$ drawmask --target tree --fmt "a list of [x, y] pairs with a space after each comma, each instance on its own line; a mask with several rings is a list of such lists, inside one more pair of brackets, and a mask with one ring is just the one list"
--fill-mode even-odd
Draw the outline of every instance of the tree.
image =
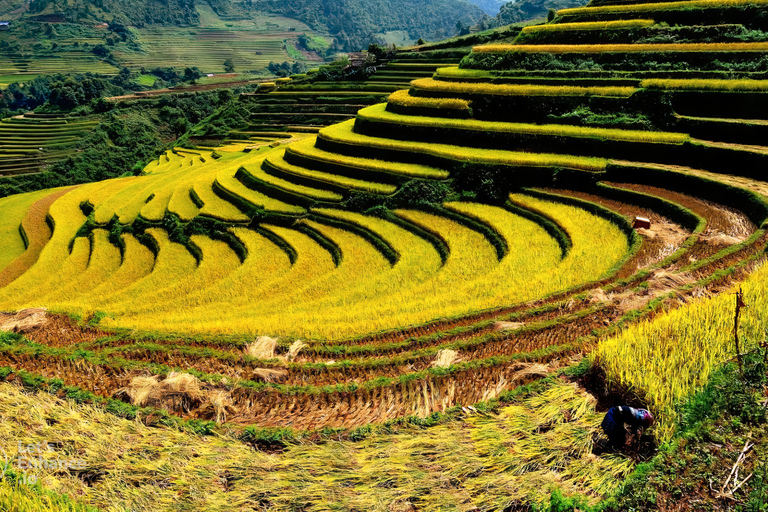
[[416, 43], [416, 44], [420, 46], [425, 44], [425, 40], [423, 38], [419, 38]]
[[235, 68], [234, 64], [231, 60], [231, 59], [227, 58], [224, 62], [224, 69], [226, 73], [233, 73], [235, 72]]

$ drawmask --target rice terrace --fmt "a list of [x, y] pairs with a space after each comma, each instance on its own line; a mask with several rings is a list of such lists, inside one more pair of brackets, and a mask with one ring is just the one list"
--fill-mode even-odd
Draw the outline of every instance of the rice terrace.
[[[462, 0], [420, 0], [408, 8], [362, 0], [345, 6], [306, 0], [285, 6], [271, 0], [188, 2], [21, 2], [0, 0], [0, 43], [0, 334], [0, 510], [218, 510], [547, 511], [702, 510], [768, 512], [768, 14], [766, 0], [591, 0], [589, 4], [518, 1], [531, 17], [511, 25], [502, 21], [512, 2], [494, 18]], [[625, 427], [616, 446], [604, 422], [615, 405], [651, 411], [648, 430]], [[396, 36], [409, 42], [398, 47], [386, 43]]]

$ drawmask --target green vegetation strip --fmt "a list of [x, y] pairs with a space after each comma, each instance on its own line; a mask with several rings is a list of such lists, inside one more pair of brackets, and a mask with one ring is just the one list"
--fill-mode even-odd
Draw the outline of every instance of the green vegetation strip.
[[473, 120], [475, 119], [450, 119], [433, 117], [409, 116], [393, 113], [386, 110], [386, 105], [381, 104], [365, 108], [358, 113], [358, 118], [377, 123], [386, 123], [397, 125], [453, 129], [481, 132], [520, 134], [539, 136], [549, 136], [583, 138], [632, 142], [644, 142], [670, 144], [681, 144], [690, 140], [690, 136], [682, 133], [583, 127], [572, 125], [544, 124], [546, 125]]

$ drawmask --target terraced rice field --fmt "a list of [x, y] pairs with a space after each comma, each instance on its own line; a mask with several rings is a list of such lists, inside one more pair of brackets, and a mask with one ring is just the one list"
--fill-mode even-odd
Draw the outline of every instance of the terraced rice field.
[[0, 121], [0, 177], [34, 173], [39, 172], [52, 163], [63, 159], [72, 153], [72, 147], [80, 141], [81, 137], [97, 124], [95, 120], [80, 118], [70, 118], [64, 115], [37, 115], [30, 113]]
[[264, 69], [271, 61], [280, 62], [292, 60], [283, 47], [283, 40], [295, 38], [297, 32], [280, 31], [238, 30], [222, 28], [183, 28], [164, 27], [139, 29], [139, 40], [144, 52], [114, 51], [115, 57], [123, 64], [131, 69], [163, 67], [189, 67], [196, 66], [204, 73], [224, 73], [224, 61], [230, 59], [238, 72]]
[[[748, 347], [762, 340], [766, 327], [765, 257], [768, 223], [765, 130], [768, 108], [761, 75], [744, 69], [742, 53], [763, 56], [764, 46], [736, 46], [729, 41], [627, 47], [600, 43], [578, 52], [568, 39], [599, 33], [592, 26], [561, 30], [558, 45], [506, 45], [476, 50], [455, 67], [418, 79], [380, 105], [344, 104], [346, 121], [320, 128], [317, 135], [296, 142], [239, 151], [175, 150], [150, 163], [143, 176], [85, 185], [65, 193], [47, 206], [55, 229], [34, 263], [0, 290], [0, 310], [44, 307], [82, 317], [98, 327], [78, 328], [60, 315], [28, 334], [29, 341], [0, 347], [0, 366], [37, 373], [100, 396], [139, 403], [134, 392], [139, 377], [173, 381], [177, 372], [194, 373], [198, 402], [161, 401], [151, 404], [184, 418], [223, 419], [237, 426], [350, 429], [410, 415], [421, 416], [494, 398], [509, 389], [546, 375], [573, 356], [593, 351], [611, 384], [633, 389], [658, 417], [657, 440], [669, 440], [677, 423], [675, 405], [704, 383], [712, 369], [731, 356], [724, 349], [732, 314], [725, 293], [741, 282], [755, 314], [743, 322]], [[0, 228], [13, 242], [1, 263], [24, 254], [14, 229], [22, 209], [42, 199], [23, 196], [0, 204], [14, 214]], [[522, 444], [499, 447], [475, 430], [477, 448], [510, 457]], [[280, 99], [308, 93], [280, 88], [258, 102], [268, 115]], [[682, 66], [631, 69], [627, 61], [650, 58]], [[603, 456], [595, 455], [590, 464], [605, 464], [605, 478], [626, 474]], [[711, 63], [720, 58], [737, 65], [725, 79]], [[579, 59], [592, 51], [604, 68], [587, 70]], [[564, 14], [551, 23], [603, 23], [598, 15], [574, 21]], [[632, 228], [635, 217], [649, 218], [650, 228]], [[512, 409], [509, 418], [528, 417], [525, 409]], [[543, 454], [534, 467], [552, 469]], [[584, 424], [580, 440], [593, 438]], [[489, 419], [488, 429], [508, 427]], [[550, 434], [558, 443], [570, 434]]]

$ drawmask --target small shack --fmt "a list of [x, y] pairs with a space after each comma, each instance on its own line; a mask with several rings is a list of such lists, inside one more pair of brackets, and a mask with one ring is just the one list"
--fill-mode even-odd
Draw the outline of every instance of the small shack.
[[0, 21], [0, 31], [6, 31], [10, 29], [10, 21]]
[[364, 67], [367, 61], [368, 57], [368, 51], [363, 51], [361, 52], [350, 52], [348, 55], [348, 66], [354, 68], [359, 68]]

